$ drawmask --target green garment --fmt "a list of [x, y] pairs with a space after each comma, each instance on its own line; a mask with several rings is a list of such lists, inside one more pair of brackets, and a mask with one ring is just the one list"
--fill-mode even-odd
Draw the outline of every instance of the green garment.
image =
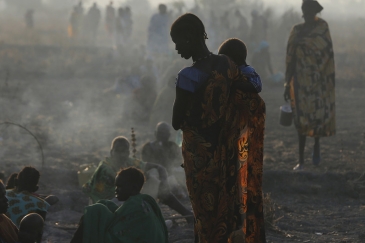
[[[99, 165], [95, 171], [93, 175], [88, 182], [83, 185], [83, 192], [87, 194], [91, 199], [93, 203], [95, 203], [100, 200], [105, 199], [113, 199], [115, 194], [115, 178], [120, 168], [116, 167], [112, 162], [111, 158], [106, 157], [105, 160], [101, 161]], [[125, 167], [129, 167], [133, 166], [144, 171], [146, 164], [147, 163], [130, 157], [125, 163]]]
[[163, 216], [157, 203], [151, 196], [144, 194], [140, 194], [131, 197], [119, 207], [111, 201], [107, 200], [102, 200], [95, 204], [85, 208], [83, 222], [83, 243], [116, 243], [120, 242], [125, 243], [168, 243], [168, 233]]

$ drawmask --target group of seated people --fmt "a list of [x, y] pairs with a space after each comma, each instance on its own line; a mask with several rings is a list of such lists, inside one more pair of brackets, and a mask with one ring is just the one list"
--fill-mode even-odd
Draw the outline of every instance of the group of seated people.
[[[40, 214], [36, 213], [28, 213], [22, 216], [20, 221], [18, 225], [15, 225], [13, 221], [7, 216], [7, 213], [12, 211], [14, 207], [12, 207], [10, 201], [7, 197], [7, 191], [4, 184], [0, 179], [0, 243], [40, 243], [42, 240], [44, 222], [44, 218]], [[32, 199], [31, 196], [26, 199]]]
[[[177, 144], [169, 140], [171, 126], [164, 122], [157, 124], [155, 134], [156, 140], [146, 143], [142, 149], [142, 157], [155, 163], [147, 162], [130, 157], [130, 143], [126, 137], [118, 136], [112, 142], [110, 156], [101, 161], [93, 175], [83, 187], [83, 192], [90, 197], [91, 205], [85, 208], [84, 215], [81, 219], [79, 226], [71, 242], [168, 242], [166, 225], [156, 199], [185, 216], [188, 223], [193, 223], [193, 213], [183, 205], [175, 195], [171, 192], [169, 179], [174, 167], [180, 167], [181, 161], [181, 155]], [[21, 242], [27, 242], [18, 229], [30, 230], [26, 226], [29, 220], [37, 220], [36, 216], [40, 217], [42, 223], [39, 227], [43, 228], [43, 224], [49, 207], [57, 202], [58, 198], [52, 195], [48, 196], [36, 194], [40, 177], [39, 170], [26, 165], [19, 173], [13, 173], [8, 179], [6, 186], [2, 184], [1, 205], [3, 209], [0, 233], [0, 243]], [[147, 178], [147, 183], [150, 183], [155, 188], [158, 194], [153, 197], [140, 192]], [[149, 180], [154, 175], [151, 171], [157, 173], [158, 183]], [[30, 242], [37, 242], [31, 238]], [[146, 233], [141, 235], [141, 230]]]
[[[156, 140], [146, 143], [142, 149], [142, 160], [130, 157], [130, 143], [126, 137], [120, 136], [114, 138], [111, 145], [110, 156], [102, 160], [92, 176], [87, 183], [83, 185], [83, 191], [90, 199], [90, 205], [85, 207], [84, 214], [81, 218], [79, 225], [70, 243], [85, 242], [91, 243], [106, 242], [152, 242], [161, 243], [168, 242], [168, 234], [166, 225], [156, 199], [185, 217], [188, 223], [194, 223], [193, 213], [183, 205], [172, 191], [169, 179], [177, 168], [181, 169], [180, 165], [182, 161], [180, 148], [176, 143], [169, 141], [170, 135], [170, 125], [164, 122], [159, 122], [155, 131]], [[1, 181], [0, 186], [0, 243], [27, 242], [41, 242], [44, 221], [49, 207], [58, 201], [57, 196], [47, 196], [36, 194], [40, 173], [34, 167], [25, 167], [22, 171], [9, 177], [6, 188]], [[246, 64], [247, 49], [243, 43], [236, 39], [229, 39], [220, 48], [219, 53], [227, 55], [234, 61], [249, 80], [253, 89], [260, 93], [262, 87], [260, 78], [253, 68]], [[148, 186], [158, 192], [153, 196], [148, 195], [148, 191], [144, 192], [142, 188]]]

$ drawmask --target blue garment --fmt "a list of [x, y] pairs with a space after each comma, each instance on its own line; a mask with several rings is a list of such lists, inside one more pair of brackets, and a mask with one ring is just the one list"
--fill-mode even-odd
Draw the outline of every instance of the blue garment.
[[239, 68], [244, 75], [246, 76], [256, 89], [259, 94], [262, 90], [262, 84], [260, 76], [256, 72], [254, 68], [250, 66], [243, 65], [239, 67]]
[[194, 93], [198, 90], [202, 83], [208, 79], [210, 75], [206, 73], [201, 71], [198, 69], [194, 67], [189, 67], [182, 69], [179, 73], [177, 79], [176, 86], [184, 90]]

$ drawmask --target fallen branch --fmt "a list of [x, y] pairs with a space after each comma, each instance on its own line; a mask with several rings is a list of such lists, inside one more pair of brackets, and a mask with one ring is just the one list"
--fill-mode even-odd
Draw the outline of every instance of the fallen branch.
[[29, 130], [25, 127], [19, 124], [12, 122], [1, 122], [0, 125], [13, 125], [23, 129], [29, 133], [36, 141], [37, 142], [41, 152], [42, 162], [42, 168], [43, 168], [45, 163], [44, 159], [44, 155], [42, 146], [37, 137]]

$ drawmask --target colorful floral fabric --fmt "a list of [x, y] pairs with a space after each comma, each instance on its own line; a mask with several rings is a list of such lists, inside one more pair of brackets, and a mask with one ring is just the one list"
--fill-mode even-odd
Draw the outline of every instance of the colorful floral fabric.
[[234, 82], [249, 82], [247, 77], [243, 76], [237, 67], [227, 57], [222, 57], [219, 67], [212, 72], [210, 76], [199, 90], [193, 94], [193, 98], [181, 128], [183, 132], [183, 142], [182, 147], [187, 185], [196, 221], [195, 228], [196, 243], [256, 243], [265, 242], [265, 236], [262, 197], [263, 143], [265, 116], [265, 104], [258, 94], [248, 93], [235, 89]]
[[17, 192], [12, 189], [6, 191], [6, 197], [8, 198], [9, 202], [8, 201], [9, 206], [8, 210], [6, 214], [18, 228], [23, 217], [30, 213], [46, 212], [50, 206], [47, 202], [42, 199], [35, 196], [33, 194], [26, 191], [21, 192]]
[[336, 131], [335, 108], [335, 73], [334, 56], [332, 42], [327, 22], [322, 19], [318, 18], [314, 26], [308, 26], [304, 24], [295, 25], [289, 37], [287, 52], [286, 62], [287, 66], [287, 75], [286, 79], [291, 88], [290, 94], [291, 98], [291, 104], [294, 116], [294, 122], [300, 134], [313, 137], [323, 137], [335, 135]]

